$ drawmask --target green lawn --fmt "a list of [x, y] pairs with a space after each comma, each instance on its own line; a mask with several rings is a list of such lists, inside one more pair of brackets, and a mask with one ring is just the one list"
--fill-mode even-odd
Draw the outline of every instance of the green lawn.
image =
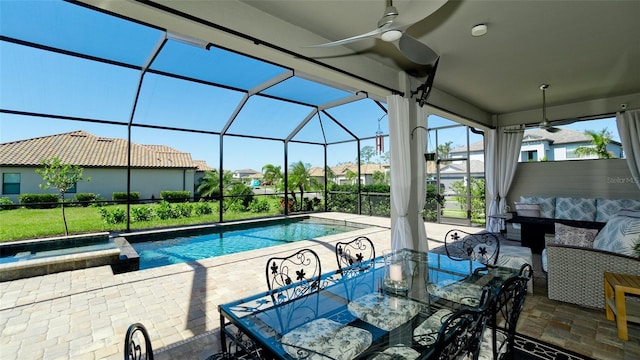
[[[51, 209], [34, 209], [18, 208], [20, 209], [0, 211], [0, 242], [4, 242], [25, 239], [59, 236], [64, 235], [64, 227], [61, 208]], [[68, 228], [70, 234], [106, 231], [124, 231], [127, 223], [115, 224], [108, 224], [104, 222], [97, 207], [70, 207], [65, 209]], [[192, 217], [163, 220], [156, 218], [150, 221], [142, 222], [131, 222], [131, 230], [209, 223], [218, 222], [219, 218], [217, 210], [212, 214], [200, 216], [192, 215]], [[224, 216], [225, 221], [267, 216], [279, 214], [277, 210], [272, 210], [266, 213], [243, 212], [239, 213], [226, 212]], [[113, 205], [106, 208], [120, 207], [126, 210], [126, 205]], [[150, 206], [148, 205], [132, 205], [132, 208], [138, 206]]]

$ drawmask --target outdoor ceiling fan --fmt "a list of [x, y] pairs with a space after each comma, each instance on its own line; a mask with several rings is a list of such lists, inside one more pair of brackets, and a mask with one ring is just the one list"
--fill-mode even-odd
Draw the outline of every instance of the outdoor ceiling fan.
[[[552, 122], [548, 120], [546, 113], [546, 91], [550, 86], [547, 84], [540, 84], [539, 88], [542, 92], [542, 122], [534, 124], [529, 124], [525, 125], [519, 129], [505, 129], [505, 132], [521, 132], [530, 129], [534, 128], [546, 130], [546, 131], [552, 133], [556, 133], [562, 129], [552, 126]], [[554, 121], [553, 124], [560, 125], [566, 125], [575, 122], [575, 119], [569, 119], [563, 120]]]
[[[392, 0], [388, 0], [386, 8], [383, 15], [377, 23], [377, 28], [369, 32], [355, 36], [323, 44], [307, 46], [305, 47], [330, 47], [342, 45], [370, 38], [379, 38], [384, 41], [393, 43], [406, 58], [415, 63], [421, 65], [428, 65], [433, 63], [439, 56], [428, 46], [409, 35], [405, 31], [414, 23], [406, 23], [393, 4]], [[432, 8], [431, 13], [434, 12], [447, 2], [447, 0], [431, 0]], [[430, 15], [430, 12], [423, 15], [426, 16]]]

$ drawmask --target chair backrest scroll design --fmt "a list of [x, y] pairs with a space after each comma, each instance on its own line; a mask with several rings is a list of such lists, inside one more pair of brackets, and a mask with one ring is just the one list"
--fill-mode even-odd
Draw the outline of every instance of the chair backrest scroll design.
[[499, 239], [495, 234], [488, 232], [483, 232], [472, 234], [461, 230], [453, 229], [448, 232], [445, 236], [445, 250], [450, 258], [456, 260], [471, 260], [480, 262], [486, 265], [495, 265], [498, 259], [500, 247]]
[[153, 360], [154, 358], [151, 342], [146, 328], [140, 323], [135, 323], [130, 325], [126, 333], [124, 348], [124, 360]]
[[375, 257], [375, 249], [371, 240], [363, 235], [353, 240], [346, 242], [337, 242], [336, 244], [335, 253], [339, 271], [343, 272], [348, 271], [365, 271], [372, 267]]

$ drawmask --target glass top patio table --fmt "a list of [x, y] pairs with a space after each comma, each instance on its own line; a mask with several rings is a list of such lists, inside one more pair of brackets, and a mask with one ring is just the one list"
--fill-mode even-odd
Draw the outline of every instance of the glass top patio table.
[[301, 336], [290, 336], [298, 330], [308, 340], [316, 335], [304, 326], [318, 319], [342, 326], [350, 326], [368, 331], [371, 335], [371, 343], [366, 350], [360, 353], [356, 358], [373, 358], [372, 354], [376, 354], [390, 347], [397, 349], [409, 347], [423, 357], [432, 351], [433, 345], [418, 340], [417, 334], [427, 319], [442, 309], [453, 311], [466, 307], [473, 307], [474, 303], [448, 299], [446, 289], [458, 287], [466, 289], [476, 299], [480, 298], [483, 287], [488, 287], [494, 295], [505, 280], [518, 275], [518, 270], [500, 267], [488, 267], [475, 261], [450, 259], [446, 254], [426, 253], [403, 249], [412, 271], [410, 291], [402, 293], [384, 291], [383, 281], [385, 269], [383, 257], [375, 258], [374, 266], [364, 271], [343, 272], [335, 271], [323, 274], [320, 281], [320, 291], [283, 303], [274, 304], [274, 299], [269, 291], [219, 306], [221, 326], [221, 343], [225, 345], [226, 337], [235, 335], [227, 328], [230, 322], [252, 340], [269, 358], [286, 359], [334, 359], [342, 357], [320, 345], [313, 347], [304, 341], [299, 342]]

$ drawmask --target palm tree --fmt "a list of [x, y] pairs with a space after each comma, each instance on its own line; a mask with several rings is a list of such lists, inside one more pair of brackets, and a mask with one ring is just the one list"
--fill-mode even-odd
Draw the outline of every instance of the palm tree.
[[585, 156], [593, 155], [597, 155], [601, 159], [605, 159], [614, 158], [614, 155], [607, 150], [607, 146], [611, 141], [612, 134], [605, 128], [598, 132], [591, 130], [587, 130], [583, 133], [589, 136], [593, 139], [591, 139], [592, 146], [580, 146], [575, 149], [575, 154], [580, 157]]
[[[217, 170], [207, 171], [200, 181], [200, 182], [196, 190], [202, 197], [216, 197], [220, 195], [220, 188], [219, 183], [220, 179], [219, 174]], [[228, 186], [233, 180], [231, 172], [225, 171], [223, 175], [223, 182], [224, 186]]]
[[281, 166], [276, 166], [272, 164], [267, 164], [262, 167], [263, 177], [263, 178], [265, 182], [270, 182], [275, 185], [283, 178], [281, 170]]
[[289, 170], [289, 180], [288, 184], [293, 196], [295, 202], [295, 194], [292, 190], [297, 189], [300, 191], [301, 197], [300, 209], [302, 210], [302, 206], [304, 197], [304, 193], [305, 189], [310, 189], [318, 187], [317, 179], [311, 176], [309, 171], [311, 167], [310, 163], [304, 164], [301, 160], [290, 165]]
[[436, 149], [439, 159], [444, 159], [448, 158], [452, 149], [451, 147], [453, 143], [452, 141], [449, 141], [445, 143], [437, 146], [437, 151]]

